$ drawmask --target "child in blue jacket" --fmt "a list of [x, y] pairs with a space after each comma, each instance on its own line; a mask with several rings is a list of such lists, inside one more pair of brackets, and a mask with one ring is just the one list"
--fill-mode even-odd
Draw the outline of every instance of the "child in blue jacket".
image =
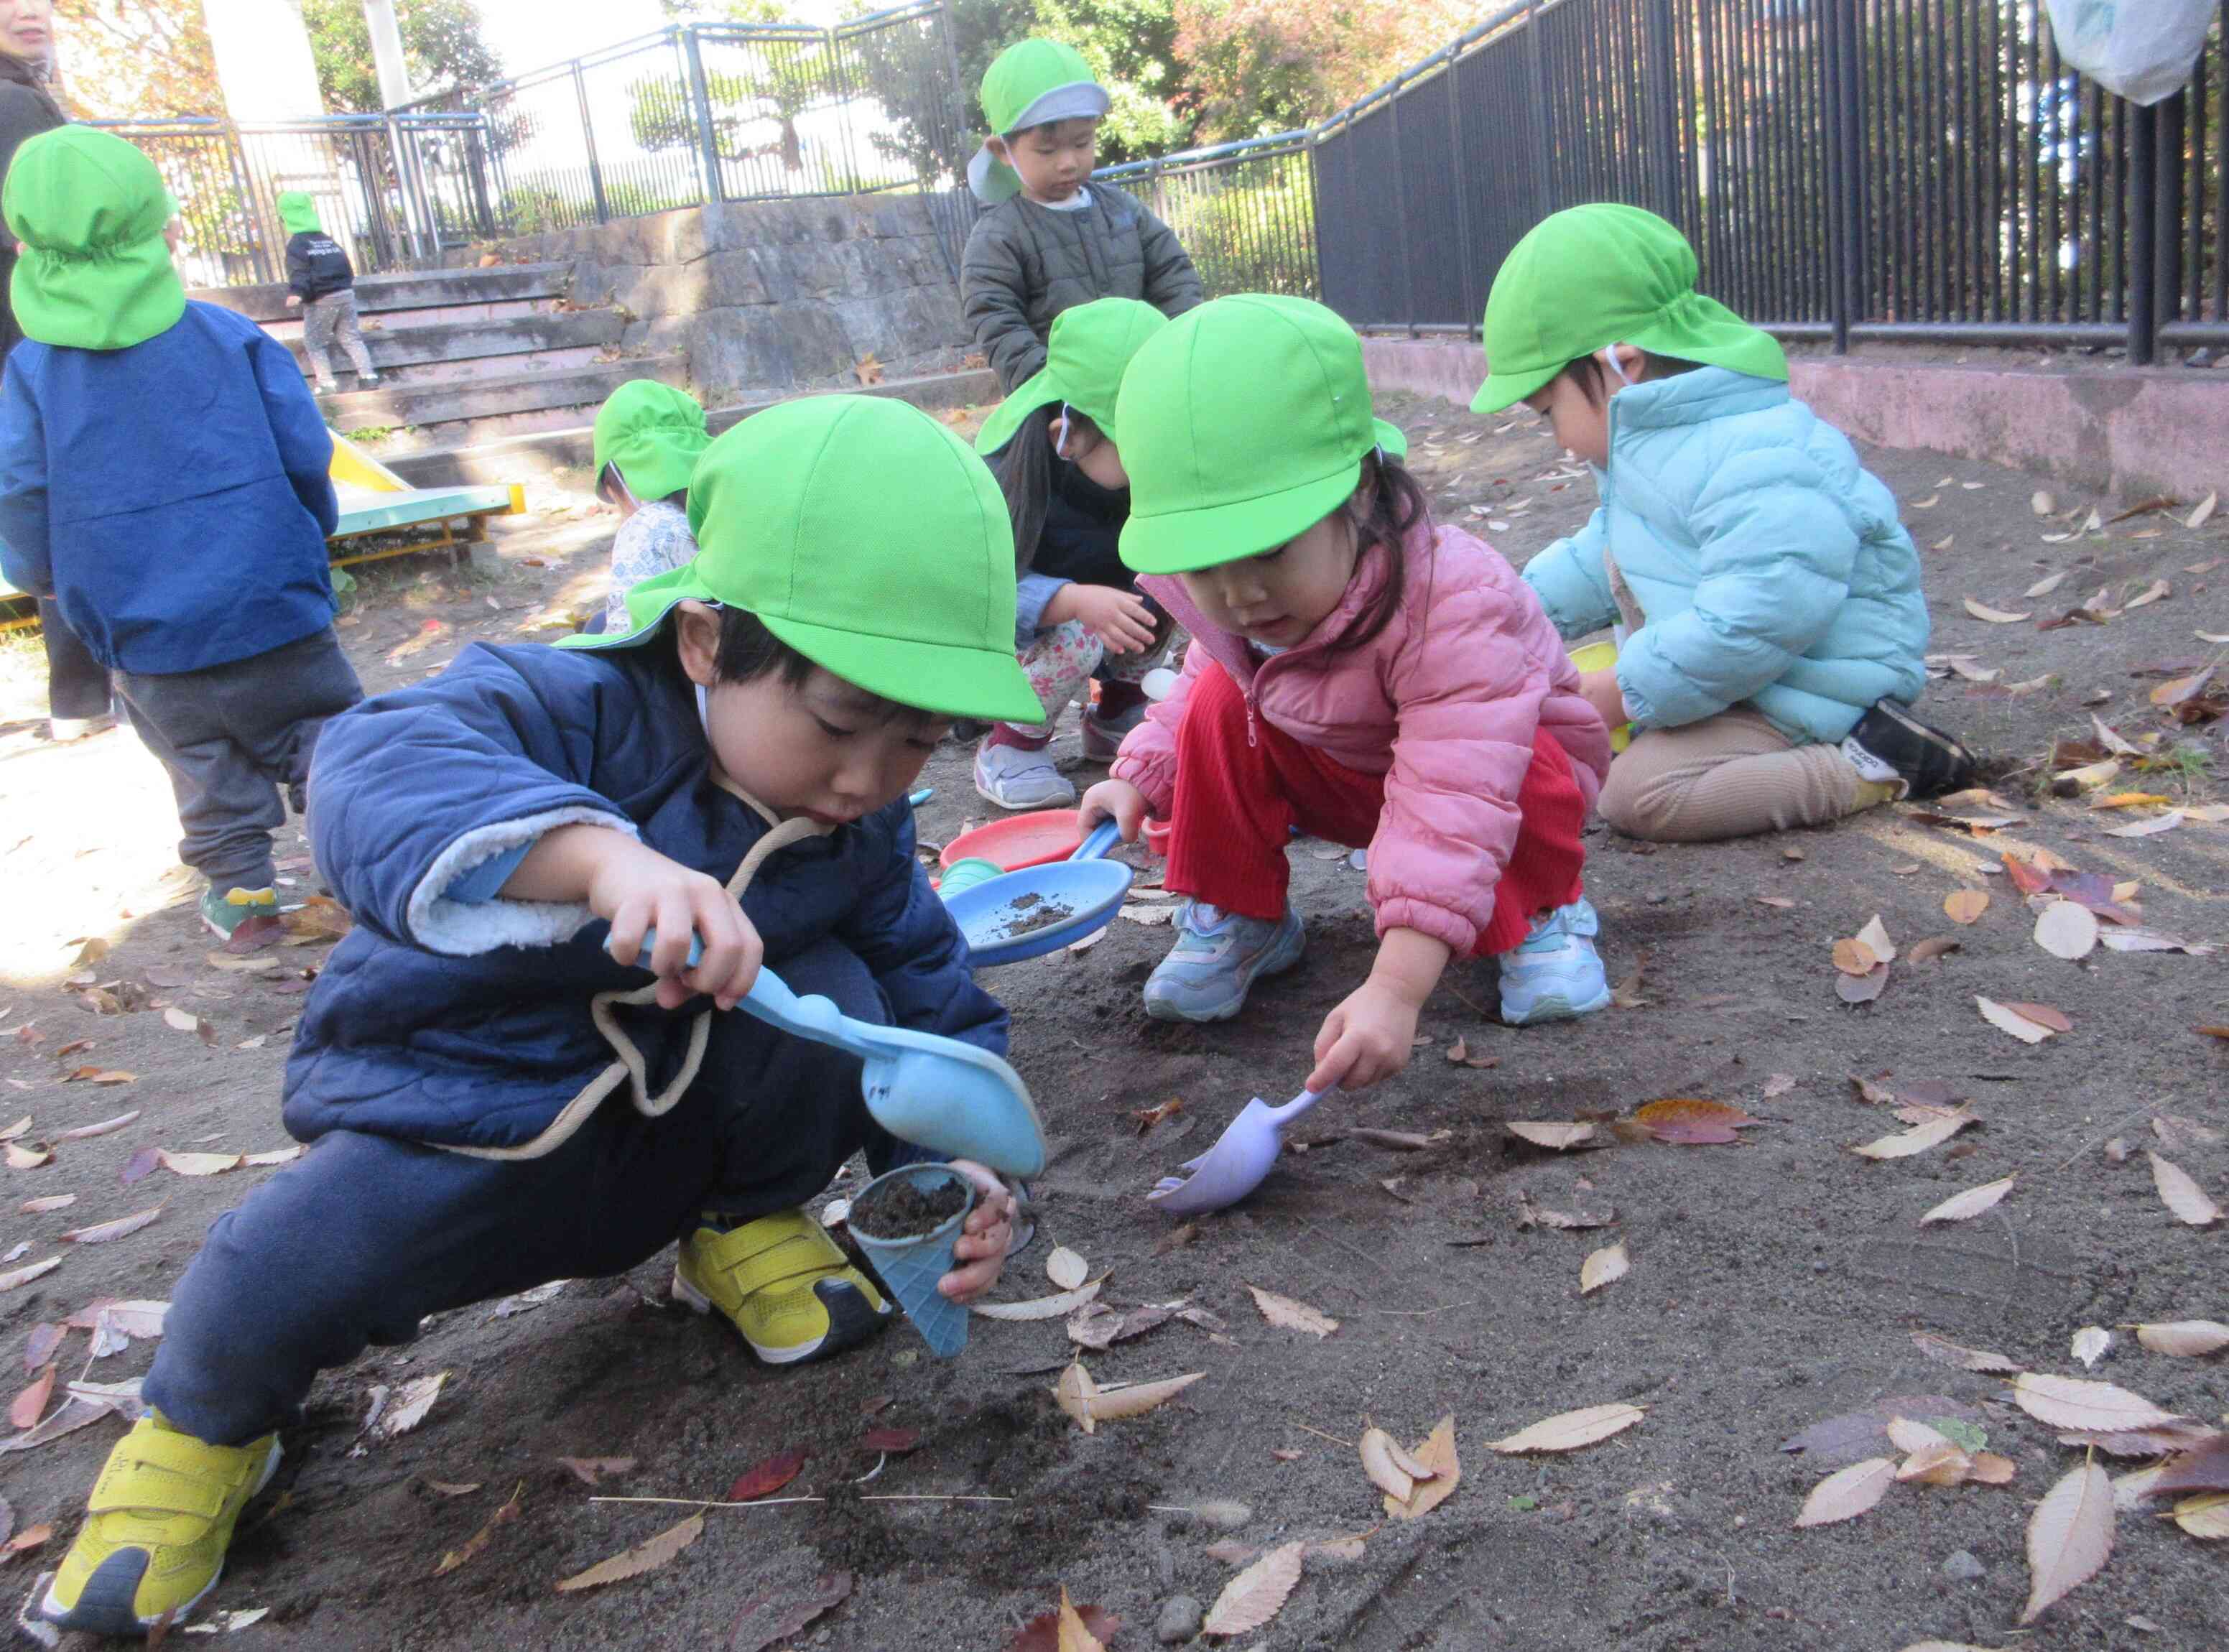
[[1472, 405], [1494, 413], [1521, 401], [1551, 420], [1558, 440], [1592, 468], [1603, 503], [1583, 528], [1537, 555], [1523, 572], [1566, 640], [1614, 626], [1621, 646], [1615, 665], [1583, 673], [1582, 687], [1613, 730], [1630, 723], [1632, 743], [1614, 760], [1597, 806], [1608, 822], [1632, 836], [1666, 841], [1705, 841], [1827, 822], [1890, 800], [1934, 795], [1969, 783], [1974, 762], [1962, 745], [1911, 715], [1923, 686], [1929, 625], [1917, 555], [1887, 486], [1863, 467], [1848, 440], [1789, 395], [1786, 359], [1777, 342], [1696, 290], [1697, 259], [1676, 227], [1641, 208], [1594, 203], [1551, 215], [1518, 243], [1496, 276], [1483, 323], [1490, 374]]
[[[42, 1610], [58, 1623], [133, 1635], [214, 1586], [237, 1514], [278, 1462], [279, 1441], [321, 1370], [414, 1336], [421, 1318], [559, 1278], [623, 1273], [676, 1243], [675, 1300], [723, 1318], [770, 1364], [823, 1359], [879, 1329], [891, 1308], [802, 1206], [856, 1150], [879, 1173], [908, 1156], [864, 1108], [859, 1061], [733, 1012], [764, 961], [798, 993], [825, 995], [853, 1018], [945, 1034], [1003, 1054], [1006, 1015], [972, 980], [966, 943], [919, 866], [906, 793], [954, 717], [1026, 717], [1037, 705], [1012, 650], [1015, 590], [1011, 535], [995, 484], [969, 450], [929, 416], [894, 400], [826, 396], [788, 403], [749, 419], [706, 449], [689, 490], [699, 556], [632, 594], [633, 631], [566, 647], [472, 646], [438, 678], [370, 700], [332, 722], [317, 755], [318, 868], [357, 920], [310, 992], [286, 1073], [285, 1123], [311, 1150], [221, 1218], [177, 1289], [144, 1395], [152, 1411], [115, 1450]], [[995, 1282], [1012, 1236], [1012, 1200], [989, 1170], [960, 1161], [982, 1192], [940, 1289], [963, 1302]], [[655, 929], [649, 974], [635, 961]]]
[[219, 935], [251, 940], [278, 925], [270, 832], [285, 821], [282, 787], [300, 811], [313, 748], [324, 721], [362, 698], [358, 679], [337, 645], [325, 537], [337, 524], [329, 434], [291, 355], [241, 316], [185, 299], [164, 235], [172, 203], [152, 163], [129, 143], [93, 127], [64, 126], [29, 140], [16, 152], [0, 201], [10, 232], [25, 245], [10, 282], [15, 312], [27, 337], [9, 357], [0, 396], [0, 562], [20, 588], [55, 598], [69, 625], [113, 677], [133, 726], [170, 775], [183, 835], [179, 855], [208, 879], [201, 914]]

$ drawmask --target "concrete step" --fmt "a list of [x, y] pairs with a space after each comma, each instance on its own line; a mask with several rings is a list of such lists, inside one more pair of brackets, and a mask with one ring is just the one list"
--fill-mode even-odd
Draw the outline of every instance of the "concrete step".
[[[593, 408], [568, 419], [563, 410], [476, 421], [470, 438], [448, 434], [450, 427], [403, 433], [375, 446], [376, 453], [414, 486], [429, 487], [511, 483], [563, 477], [577, 484], [593, 462]], [[860, 393], [896, 397], [932, 412], [987, 403], [999, 397], [997, 376], [986, 369], [887, 381]], [[711, 409], [707, 415], [708, 427], [716, 436], [741, 420], [795, 396], [795, 392]]]
[[531, 427], [592, 423], [594, 410], [617, 386], [633, 378], [653, 378], [677, 384], [685, 382], [688, 364], [685, 354], [671, 353], [587, 365], [560, 371], [530, 370], [452, 383], [396, 384], [318, 397], [327, 422], [342, 432], [410, 426], [411, 433], [393, 449], [382, 445], [380, 453], [432, 446], [467, 446], [519, 434], [519, 416], [566, 413], [571, 416], [545, 424], [536, 418]]
[[[456, 323], [510, 320], [531, 316], [568, 313], [572, 306], [568, 298], [491, 301], [415, 311], [388, 318], [363, 317], [375, 331]], [[299, 337], [303, 330], [299, 307], [288, 306], [286, 318], [259, 324], [273, 337], [289, 343]]]
[[[383, 377], [392, 373], [399, 384], [503, 376], [521, 370], [520, 357], [535, 356], [536, 366], [553, 370], [588, 365], [596, 350], [617, 346], [624, 332], [624, 320], [615, 310], [601, 308], [422, 325], [412, 318], [395, 318], [363, 331], [374, 364]], [[266, 330], [286, 341], [306, 371], [308, 362], [298, 323], [286, 337], [275, 326]], [[336, 370], [345, 370], [345, 353], [336, 351]]]
[[[485, 269], [420, 271], [358, 276], [355, 285], [360, 312], [366, 315], [453, 309], [459, 306], [560, 299], [568, 292], [573, 266], [564, 262], [495, 267]], [[281, 282], [193, 290], [188, 296], [228, 308], [265, 325], [299, 318], [299, 312], [286, 304], [288, 288]]]

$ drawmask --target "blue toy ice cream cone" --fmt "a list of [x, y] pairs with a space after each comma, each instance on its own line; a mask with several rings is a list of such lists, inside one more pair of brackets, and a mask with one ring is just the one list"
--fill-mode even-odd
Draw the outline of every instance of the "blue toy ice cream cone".
[[[954, 1358], [966, 1345], [968, 1327], [968, 1309], [940, 1294], [937, 1282], [954, 1266], [954, 1245], [979, 1194], [968, 1180], [943, 1164], [922, 1163], [901, 1167], [870, 1182], [853, 1202], [854, 1218], [848, 1229], [889, 1291], [937, 1358]], [[887, 1186], [909, 1181], [925, 1193], [933, 1193], [947, 1184], [957, 1185], [967, 1196], [967, 1204], [927, 1231], [903, 1237], [879, 1237], [864, 1231], [857, 1217], [862, 1208], [872, 1213], [877, 1194]]]

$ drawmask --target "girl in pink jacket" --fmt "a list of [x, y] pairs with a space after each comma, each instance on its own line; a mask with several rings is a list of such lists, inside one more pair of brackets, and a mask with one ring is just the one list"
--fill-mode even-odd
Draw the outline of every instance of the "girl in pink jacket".
[[1289, 967], [1302, 954], [1305, 931], [1288, 903], [1287, 840], [1293, 826], [1369, 851], [1369, 891], [1381, 941], [1371, 975], [1328, 1015], [1316, 1039], [1310, 1090], [1363, 1089], [1407, 1064], [1419, 1012], [1451, 956], [1501, 955], [1503, 1018], [1516, 1024], [1587, 1013], [1610, 1001], [1581, 883], [1582, 829], [1609, 763], [1609, 735], [1536, 597], [1503, 559], [1479, 540], [1431, 523], [1423, 492], [1397, 461], [1406, 442], [1372, 415], [1359, 338], [1332, 311], [1301, 299], [1243, 294], [1211, 302], [1176, 320], [1141, 347], [1124, 377], [1115, 421], [1134, 492], [1121, 555], [1193, 640], [1179, 685], [1124, 742], [1111, 776], [1084, 795], [1083, 822], [1112, 816], [1134, 840], [1148, 814], [1170, 824], [1166, 887], [1188, 897], [1174, 947], [1146, 984], [1146, 1006], [1155, 1019], [1210, 1022], [1236, 1015], [1255, 979]]

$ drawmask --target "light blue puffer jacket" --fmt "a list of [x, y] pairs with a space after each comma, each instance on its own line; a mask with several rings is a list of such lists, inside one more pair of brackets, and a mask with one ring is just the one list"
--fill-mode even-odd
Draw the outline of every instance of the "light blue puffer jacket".
[[1609, 467], [1595, 472], [1603, 504], [1579, 533], [1550, 545], [1522, 570], [1563, 636], [1574, 639], [1620, 620], [1604, 565], [1606, 549], [1646, 620], [1620, 651], [1617, 678], [1637, 729], [1680, 727], [1748, 701], [1783, 732], [1802, 742], [1840, 742], [1875, 700], [1915, 701], [1923, 688], [1929, 627], [1917, 554], [1888, 488], [1861, 465], [1849, 440], [1775, 381], [1709, 366], [1620, 390], [1609, 402]]

